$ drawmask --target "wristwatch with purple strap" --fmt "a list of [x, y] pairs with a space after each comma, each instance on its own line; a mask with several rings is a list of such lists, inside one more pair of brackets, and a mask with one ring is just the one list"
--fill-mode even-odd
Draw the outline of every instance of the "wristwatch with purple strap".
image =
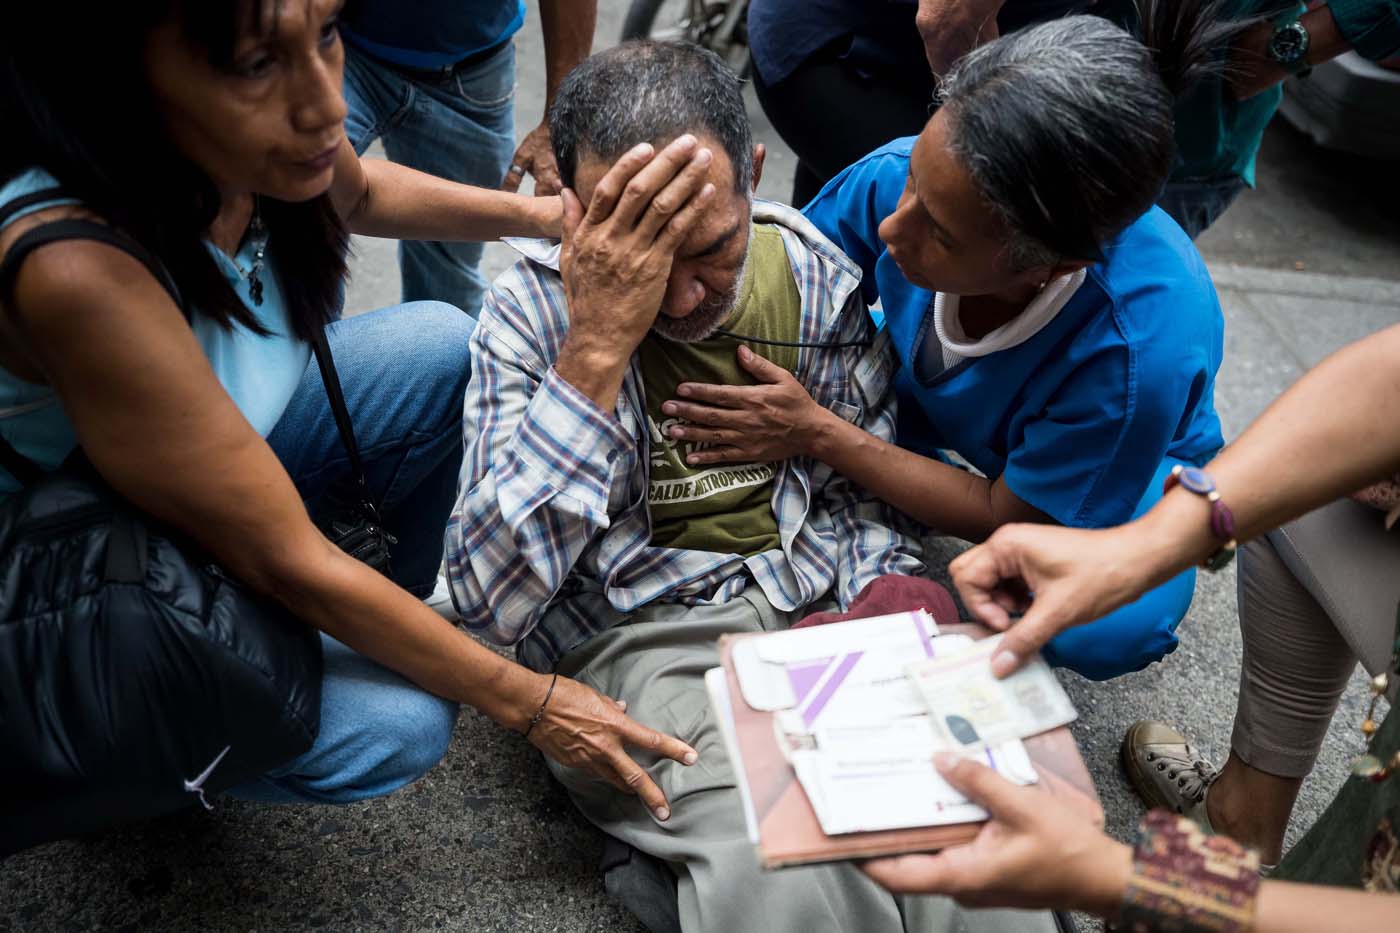
[[1210, 524], [1212, 533], [1222, 542], [1221, 546], [1203, 561], [1202, 568], [1215, 573], [1227, 566], [1234, 557], [1237, 547], [1234, 518], [1232, 513], [1222, 500], [1210, 475], [1203, 469], [1176, 464], [1164, 482], [1164, 495], [1178, 485], [1188, 491], [1206, 498], [1211, 508]]

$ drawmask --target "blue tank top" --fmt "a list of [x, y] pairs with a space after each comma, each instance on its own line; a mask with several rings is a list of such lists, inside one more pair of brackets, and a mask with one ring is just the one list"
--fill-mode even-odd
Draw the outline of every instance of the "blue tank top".
[[[300, 382], [310, 360], [310, 347], [291, 333], [284, 296], [270, 251], [265, 260], [263, 304], [252, 304], [246, 274], [253, 261], [251, 245], [245, 244], [232, 259], [209, 242], [208, 247], [232, 287], [267, 334], [261, 336], [236, 323], [229, 330], [191, 308], [191, 327], [220, 382], [253, 428], [265, 438], [277, 423]], [[75, 434], [55, 392], [47, 386], [29, 383], [0, 366], [0, 432], [12, 446], [46, 470], [56, 468], [76, 446]], [[29, 169], [0, 186], [0, 207], [18, 198], [59, 184], [53, 176], [40, 169]], [[67, 199], [36, 203], [14, 214], [7, 224], [31, 213], [75, 201]], [[0, 496], [15, 491], [20, 485], [5, 471], [0, 468]]]

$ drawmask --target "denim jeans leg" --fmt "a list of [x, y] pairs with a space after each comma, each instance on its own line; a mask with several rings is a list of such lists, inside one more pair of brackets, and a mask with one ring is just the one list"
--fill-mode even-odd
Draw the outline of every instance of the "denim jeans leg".
[[1206, 231], [1229, 207], [1247, 186], [1243, 179], [1236, 176], [1217, 179], [1190, 179], [1168, 183], [1158, 201], [1158, 205], [1171, 216], [1193, 240]]
[[[508, 43], [493, 56], [438, 83], [413, 81], [414, 101], [410, 112], [382, 134], [387, 155], [396, 162], [442, 178], [472, 185], [496, 189], [501, 184], [514, 151], [513, 105], [515, 74], [514, 46]], [[475, 319], [488, 284], [478, 270], [484, 244], [407, 241], [400, 243], [399, 254], [404, 301], [437, 300], [455, 304]]]
[[347, 107], [345, 129], [348, 140], [357, 153], [363, 155], [372, 143], [393, 126], [402, 121], [414, 104], [413, 84], [391, 68], [360, 52], [347, 43], [345, 50], [343, 92]]
[[321, 635], [324, 660], [320, 728], [311, 749], [294, 760], [228, 792], [233, 798], [265, 803], [316, 803], [343, 804], [391, 793], [422, 776], [442, 758], [449, 746], [458, 708], [456, 704], [427, 692], [325, 634]]
[[[462, 399], [469, 374], [468, 339], [474, 322], [450, 305], [416, 302], [338, 321], [329, 328], [328, 337], [355, 432], [365, 460], [368, 483], [399, 543], [393, 550], [396, 577], [423, 596], [430, 590], [441, 556], [443, 531], [454, 497], [461, 456], [460, 424]], [[414, 781], [438, 762], [449, 745], [458, 705], [433, 695], [328, 636], [321, 635], [325, 660], [320, 729], [311, 749], [292, 761], [228, 792], [235, 798], [272, 803], [308, 802], [345, 803], [385, 794]], [[268, 439], [312, 511], [330, 484], [344, 481], [351, 473], [315, 361]]]
[[[391, 550], [395, 581], [420, 597], [431, 592], [442, 555], [444, 530], [453, 503], [462, 454], [461, 413], [470, 367], [469, 338], [475, 322], [448, 304], [418, 301], [336, 321], [328, 329], [328, 341], [334, 357], [371, 494], [380, 509], [387, 530], [399, 540]], [[350, 465], [333, 418], [317, 365], [313, 360], [286, 411], [268, 439], [315, 518], [329, 489], [350, 481]]]

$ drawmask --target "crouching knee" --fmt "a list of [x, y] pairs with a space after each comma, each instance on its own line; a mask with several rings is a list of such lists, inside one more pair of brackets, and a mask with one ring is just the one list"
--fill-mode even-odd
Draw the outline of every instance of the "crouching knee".
[[458, 710], [458, 705], [421, 690], [413, 690], [397, 698], [392, 710], [367, 722], [363, 756], [358, 773], [345, 775], [347, 779], [343, 791], [357, 798], [372, 797], [390, 793], [417, 780], [433, 768], [445, 755], [449, 747]]
[[1189, 608], [1194, 593], [1195, 570], [1184, 573], [1097, 621], [1070, 629], [1055, 637], [1044, 649], [1045, 658], [1054, 666], [1068, 668], [1092, 680], [1106, 680], [1144, 668], [1175, 650], [1178, 643], [1176, 629]]

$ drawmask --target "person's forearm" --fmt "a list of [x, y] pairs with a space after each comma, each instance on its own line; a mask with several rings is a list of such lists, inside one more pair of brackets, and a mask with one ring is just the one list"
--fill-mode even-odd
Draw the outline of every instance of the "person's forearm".
[[[1207, 465], [1223, 500], [1234, 516], [1237, 540], [1245, 541], [1388, 476], [1400, 468], [1400, 328], [1395, 326], [1344, 348], [1323, 361], [1277, 399], [1243, 434]], [[1204, 498], [1176, 489], [1141, 519], [1121, 528], [1124, 543], [1151, 552], [1142, 556], [1157, 583], [1195, 564], [1220, 545], [1209, 531], [1209, 508]]]
[[1328, 887], [1265, 880], [1260, 886], [1254, 928], [1257, 933], [1314, 933], [1323, 929], [1335, 933], [1372, 933], [1376, 931], [1400, 929], [1400, 896]]
[[[1400, 896], [1312, 885], [1265, 880], [1259, 887], [1254, 921], [1250, 928], [1255, 933], [1315, 933], [1320, 930], [1336, 933], [1371, 933], [1375, 931], [1400, 928]], [[1060, 906], [1089, 912], [1114, 924], [1118, 921], [1125, 892], [1131, 876], [1132, 853], [1130, 847], [1116, 843], [1109, 844], [1105, 838], [1105, 845], [1085, 867], [1093, 870], [1081, 873], [1078, 896]]]
[[1233, 513], [1239, 538], [1246, 540], [1394, 473], [1400, 462], [1400, 326], [1395, 326], [1341, 349], [1302, 377], [1207, 466]]
[[[1231, 66], [1236, 72], [1231, 84], [1236, 99], [1242, 100], [1261, 92], [1286, 78], [1289, 72], [1267, 56], [1266, 49], [1276, 25], [1271, 20], [1251, 28], [1240, 36], [1232, 50]], [[1299, 19], [1309, 32], [1309, 45], [1305, 60], [1309, 67], [1324, 63], [1349, 50], [1351, 45], [1341, 31], [1329, 7], [1324, 5], [1303, 14]]]
[[270, 571], [270, 588], [296, 617], [437, 695], [470, 705], [509, 729], [522, 730], [545, 690], [539, 676], [487, 649], [438, 616], [423, 603], [375, 571], [346, 554], [324, 539], [298, 550], [306, 555], [299, 560], [286, 560]]
[[915, 26], [923, 42], [930, 67], [934, 74], [942, 75], [958, 59], [975, 47], [997, 35], [996, 18], [1005, 0], [919, 0], [915, 17]]
[[484, 242], [508, 236], [557, 236], [560, 211], [558, 198], [538, 198], [456, 183], [380, 159], [361, 159], [366, 184], [360, 201], [345, 219], [352, 234], [409, 240]]
[[814, 436], [810, 455], [931, 529], [979, 543], [1009, 519], [995, 513], [991, 481], [967, 471], [917, 454], [882, 440], [824, 409], [823, 423]]
[[539, 6], [545, 53], [546, 87], [545, 109], [547, 114], [560, 84], [569, 72], [590, 54], [596, 25], [597, 0], [540, 0]]
[[559, 376], [587, 397], [604, 412], [613, 413], [630, 363], [631, 353], [636, 349], [604, 345], [591, 336], [571, 331], [562, 346], [554, 367]]

